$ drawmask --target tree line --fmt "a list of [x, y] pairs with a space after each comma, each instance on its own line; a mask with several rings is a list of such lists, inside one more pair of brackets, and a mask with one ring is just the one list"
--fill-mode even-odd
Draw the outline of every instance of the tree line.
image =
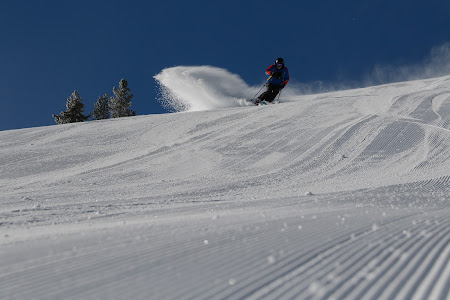
[[131, 94], [131, 91], [128, 87], [128, 82], [123, 78], [119, 83], [119, 88], [113, 87], [113, 92], [114, 96], [109, 97], [109, 95], [105, 94], [99, 97], [97, 101], [94, 105], [94, 111], [88, 115], [84, 115], [84, 106], [83, 101], [76, 89], [67, 100], [66, 107], [66, 111], [62, 111], [59, 115], [52, 115], [56, 123], [61, 124], [80, 122], [86, 121], [90, 119], [99, 120], [113, 118], [118, 118], [122, 117], [135, 116], [136, 112], [130, 109], [132, 104], [131, 99], [135, 96]]

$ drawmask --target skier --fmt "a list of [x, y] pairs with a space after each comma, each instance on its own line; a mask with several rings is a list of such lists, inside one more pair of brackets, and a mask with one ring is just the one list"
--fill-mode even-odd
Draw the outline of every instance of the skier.
[[287, 84], [289, 80], [289, 73], [287, 68], [285, 67], [283, 58], [277, 58], [274, 64], [267, 68], [266, 74], [270, 76], [266, 84], [267, 88], [265, 92], [260, 95], [256, 100], [256, 104], [260, 103], [265, 101], [271, 103], [275, 99], [278, 94]]

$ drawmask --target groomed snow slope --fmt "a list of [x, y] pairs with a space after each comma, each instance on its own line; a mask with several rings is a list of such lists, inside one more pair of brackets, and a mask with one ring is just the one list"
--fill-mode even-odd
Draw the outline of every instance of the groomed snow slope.
[[[450, 77], [446, 77], [316, 95], [303, 96], [283, 91], [285, 103], [262, 107], [243, 107], [242, 96], [227, 92], [241, 79], [224, 71], [221, 84], [172, 75], [161, 85], [186, 108], [201, 111], [146, 116], [0, 132], [0, 299], [450, 299]], [[212, 92], [203, 98], [195, 98], [200, 86]], [[207, 79], [217, 75], [217, 69], [204, 66]], [[180, 91], [191, 92], [191, 97], [183, 97]], [[184, 74], [199, 71], [185, 67]]]

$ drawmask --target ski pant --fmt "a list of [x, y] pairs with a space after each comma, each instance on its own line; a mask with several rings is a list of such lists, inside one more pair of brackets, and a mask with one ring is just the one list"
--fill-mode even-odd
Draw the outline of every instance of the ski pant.
[[266, 86], [267, 88], [265, 92], [261, 94], [258, 98], [260, 101], [264, 101], [264, 100], [268, 102], [272, 102], [276, 97], [280, 91], [284, 86], [276, 85], [269, 83], [267, 83]]

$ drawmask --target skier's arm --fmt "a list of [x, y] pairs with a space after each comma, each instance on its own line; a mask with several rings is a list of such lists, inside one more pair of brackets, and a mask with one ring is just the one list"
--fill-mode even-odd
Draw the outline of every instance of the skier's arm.
[[270, 76], [274, 70], [275, 65], [273, 65], [269, 66], [266, 70], [266, 74]]

